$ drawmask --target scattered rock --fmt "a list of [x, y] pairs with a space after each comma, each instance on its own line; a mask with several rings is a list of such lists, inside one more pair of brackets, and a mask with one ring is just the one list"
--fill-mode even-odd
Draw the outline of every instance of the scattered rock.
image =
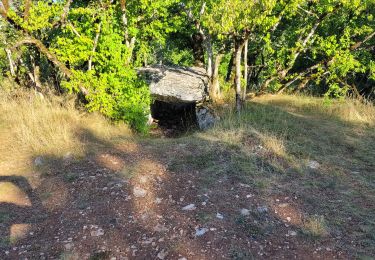
[[199, 128], [202, 130], [205, 130], [214, 126], [216, 119], [214, 115], [208, 108], [204, 107], [198, 107], [196, 110], [196, 116]]
[[222, 214], [218, 213], [216, 214], [216, 218], [221, 219], [225, 218], [224, 217]]
[[258, 206], [257, 208], [257, 212], [263, 214], [263, 213], [267, 213], [268, 211], [268, 207], [266, 206]]
[[198, 237], [204, 235], [207, 231], [208, 233], [208, 229], [206, 228], [196, 228], [195, 231], [196, 229], [195, 236]]
[[147, 191], [146, 190], [136, 186], [137, 187], [134, 187], [133, 191], [133, 195], [136, 197], [145, 197], [147, 195]]
[[98, 230], [94, 230], [90, 232], [91, 236], [97, 237], [100, 236], [104, 235], [104, 230], [100, 229], [96, 229]]
[[295, 236], [298, 234], [296, 233], [298, 232], [294, 231], [289, 230], [287, 236]]
[[307, 168], [308, 167], [312, 169], [317, 169], [321, 166], [320, 165], [317, 161], [310, 160], [307, 164]]
[[168, 231], [168, 228], [163, 225], [159, 224], [157, 224], [153, 229], [154, 231], [159, 232], [163, 232]]
[[146, 176], [141, 176], [140, 178], [140, 182], [144, 184], [147, 183], [148, 179]]
[[287, 203], [282, 203], [278, 205], [280, 206], [278, 207], [283, 208], [287, 207], [290, 205]]
[[74, 245], [73, 243], [68, 243], [64, 245], [64, 248], [68, 251], [72, 250]]
[[182, 208], [182, 210], [187, 211], [191, 211], [196, 209], [196, 208], [195, 204], [190, 204]]
[[34, 161], [34, 165], [38, 167], [38, 166], [42, 166], [44, 164], [44, 160], [43, 157], [39, 156], [40, 157], [36, 157]]
[[166, 258], [168, 255], [168, 251], [167, 251], [164, 249], [162, 250], [158, 253], [157, 258], [162, 260]]
[[241, 215], [246, 216], [250, 214], [250, 210], [244, 208], [242, 209], [241, 209], [240, 213], [241, 211]]
[[63, 156], [63, 160], [66, 161], [71, 161], [73, 158], [73, 154], [70, 152], [67, 153]]

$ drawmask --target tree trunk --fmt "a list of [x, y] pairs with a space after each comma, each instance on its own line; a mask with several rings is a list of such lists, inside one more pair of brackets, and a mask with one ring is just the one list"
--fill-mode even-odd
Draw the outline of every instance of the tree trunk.
[[24, 21], [27, 21], [29, 17], [29, 13], [31, 5], [31, 0], [25, 0], [24, 3], [24, 10], [23, 17]]
[[220, 97], [220, 93], [219, 76], [219, 68], [223, 54], [220, 53], [216, 56], [215, 61], [213, 68], [213, 74], [212, 76], [210, 93], [212, 99], [214, 100]]
[[19, 61], [20, 65], [24, 66], [26, 68], [27, 72], [26, 72], [33, 84], [36, 85], [36, 81], [35, 80], [34, 75], [29, 69], [24, 62], [22, 58], [20, 58]]
[[[274, 75], [267, 79], [262, 86], [261, 85], [260, 92], [261, 92], [265, 91], [268, 86], [272, 81], [278, 77], [278, 78], [280, 82], [284, 81], [286, 77], [292, 68], [294, 67], [295, 63], [302, 52], [306, 50], [307, 45], [310, 41], [312, 38], [312, 42], [314, 40], [313, 36], [314, 36], [317, 29], [326, 17], [332, 14], [333, 13], [326, 13], [321, 15], [312, 27], [309, 32], [306, 36], [300, 35], [298, 41], [300, 45], [295, 51], [292, 55], [292, 57], [288, 64], [286, 68], [282, 70], [277, 72], [278, 75]], [[282, 93], [285, 89], [291, 85], [291, 84], [286, 83], [283, 87], [278, 90], [278, 93]], [[296, 80], [295, 78], [292, 83]]]
[[88, 70], [89, 72], [92, 68], [92, 60], [94, 55], [96, 51], [97, 46], [99, 39], [101, 31], [101, 22], [99, 22], [98, 29], [98, 30], [95, 37], [93, 44], [92, 52], [89, 59], [88, 64]]
[[204, 67], [204, 51], [203, 47], [204, 43], [204, 37], [199, 33], [194, 33], [191, 38], [192, 42], [192, 46], [194, 59], [194, 65], [198, 67]]
[[232, 53], [228, 66], [226, 78], [226, 80], [225, 78], [226, 82], [229, 82], [231, 79], [231, 77], [234, 65], [234, 61], [235, 55], [233, 51], [233, 55]]
[[292, 92], [294, 93], [298, 92], [304, 89], [308, 84], [311, 79], [310, 77], [305, 77], [298, 85], [296, 89]]
[[248, 39], [246, 39], [244, 43], [244, 79], [243, 96], [243, 100], [245, 103], [247, 91], [248, 75]]
[[16, 74], [15, 75], [14, 65], [11, 55], [11, 50], [10, 50], [6, 48], [5, 49], [7, 56], [9, 64], [11, 76], [13, 76], [13, 78]]
[[241, 110], [242, 105], [241, 92], [241, 77], [242, 79], [241, 67], [242, 49], [244, 45], [240, 41], [236, 41], [235, 45], [235, 81], [236, 101], [236, 110], [238, 114]]
[[270, 83], [274, 80], [275, 80], [276, 77], [274, 76], [272, 76], [270, 77], [264, 81], [264, 82], [261, 86], [259, 90], [260, 94], [261, 94], [266, 91]]
[[[28, 30], [18, 24], [15, 19], [7, 15], [7, 8], [1, 9], [0, 7], [0, 15], [10, 24], [16, 29], [26, 34], [26, 38], [18, 42], [12, 46], [11, 51], [23, 45], [33, 45], [37, 48], [40, 53], [46, 55], [47, 59], [60, 69], [65, 75], [68, 79], [72, 77], [72, 73], [69, 68], [67, 68], [65, 64], [59, 61], [57, 57], [52, 53], [49, 50], [41, 41], [31, 36]], [[69, 9], [70, 4], [73, 0], [68, 0], [64, 8], [64, 12], [61, 22], [65, 18]], [[84, 96], [87, 96], [88, 92], [83, 86], [79, 86], [80, 90]]]
[[40, 67], [34, 63], [33, 65], [33, 69], [34, 81], [36, 90], [41, 91], [42, 91], [42, 85], [40, 81]]
[[208, 35], [205, 40], [207, 55], [207, 74], [210, 80], [211, 78], [212, 80], [213, 70], [213, 51], [211, 39]]
[[34, 82], [34, 87], [37, 91], [41, 92], [42, 90], [42, 85], [40, 81], [40, 68], [38, 64], [40, 63], [40, 53], [36, 51], [35, 55], [34, 56], [30, 55], [31, 67], [31, 71], [32, 77], [29, 78]]
[[129, 34], [128, 25], [128, 21], [126, 5], [126, 0], [120, 0], [120, 4], [122, 13], [122, 21], [124, 28], [124, 35], [125, 43], [129, 51], [129, 57], [127, 57], [126, 61], [126, 65], [129, 65], [132, 59], [135, 45], [136, 39], [135, 37], [130, 38]]

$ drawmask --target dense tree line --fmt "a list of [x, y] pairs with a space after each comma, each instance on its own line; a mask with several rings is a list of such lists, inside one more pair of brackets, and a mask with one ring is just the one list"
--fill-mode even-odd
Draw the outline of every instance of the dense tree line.
[[41, 92], [53, 90], [57, 93], [67, 92], [78, 93], [89, 111], [99, 111], [113, 120], [124, 120], [140, 131], [144, 131], [150, 100], [147, 86], [137, 77], [136, 67], [161, 63], [189, 66], [205, 66], [210, 80], [210, 92], [213, 99], [219, 98], [224, 85], [234, 86], [236, 96], [236, 106], [239, 111], [248, 93], [308, 91], [328, 97], [341, 97], [352, 95], [358, 98], [374, 98], [375, 68], [375, 0], [256, 0], [252, 1], [238, 0], [111, 0], [91, 1], [87, 0], [21, 1], [2, 0], [0, 4], [0, 58], [1, 78], [12, 78], [21, 86], [32, 87]]

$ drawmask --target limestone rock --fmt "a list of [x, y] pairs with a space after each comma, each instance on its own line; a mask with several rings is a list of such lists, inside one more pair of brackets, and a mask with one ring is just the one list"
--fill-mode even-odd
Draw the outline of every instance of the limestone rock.
[[201, 107], [197, 107], [196, 110], [196, 116], [198, 125], [200, 130], [205, 130], [214, 126], [215, 122], [216, 122], [216, 118], [212, 112], [207, 108], [203, 106]]
[[321, 166], [320, 165], [317, 161], [311, 160], [312, 161], [308, 161], [307, 166], [308, 167], [311, 169], [317, 169]]
[[208, 80], [205, 69], [197, 67], [170, 67], [159, 65], [147, 67], [138, 69], [138, 74], [142, 77], [149, 83], [151, 95], [154, 99], [169, 103], [197, 103], [205, 100], [208, 94], [207, 92]]
[[195, 204], [190, 204], [182, 208], [182, 210], [187, 211], [191, 211], [196, 209], [196, 208]]
[[90, 232], [91, 236], [96, 237], [98, 237], [104, 235], [104, 230], [100, 229], [96, 229], [98, 230], [94, 230]]
[[157, 258], [162, 260], [166, 258], [168, 255], [168, 251], [167, 251], [165, 249], [161, 250], [157, 255]]
[[38, 167], [43, 165], [44, 163], [44, 158], [40, 156], [38, 157], [36, 157], [34, 161], [34, 165]]
[[250, 214], [250, 210], [243, 208], [240, 210], [241, 214], [241, 215], [246, 216], [248, 216]]
[[257, 208], [257, 212], [263, 214], [263, 213], [267, 213], [268, 211], [268, 207], [266, 206], [258, 206]]
[[136, 187], [133, 188], [133, 195], [138, 198], [145, 197], [147, 195], [147, 191], [146, 190], [136, 186]]
[[196, 231], [195, 234], [196, 237], [203, 236], [207, 231], [208, 233], [208, 229], [206, 228], [196, 228], [195, 231]]
[[216, 218], [220, 219], [224, 219], [224, 217], [221, 213], [217, 213], [216, 216]]

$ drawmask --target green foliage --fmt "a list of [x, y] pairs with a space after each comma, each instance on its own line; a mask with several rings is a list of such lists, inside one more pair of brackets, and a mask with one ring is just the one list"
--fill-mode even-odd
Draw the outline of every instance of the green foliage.
[[[128, 122], [132, 127], [141, 132], [147, 132], [146, 124], [150, 101], [148, 89], [147, 85], [138, 79], [135, 70], [130, 65], [126, 65], [125, 62], [130, 54], [127, 46], [123, 44], [123, 37], [121, 31], [118, 27], [120, 23], [117, 19], [116, 14], [114, 9], [108, 9], [104, 12], [100, 12], [93, 17], [94, 12], [81, 9], [76, 12], [71, 12], [73, 16], [80, 14], [83, 21], [75, 25], [77, 31], [79, 31], [80, 37], [78, 37], [67, 28], [66, 34], [58, 38], [54, 48], [62, 61], [63, 60], [74, 66], [73, 73], [73, 77], [69, 82], [64, 82], [63, 87], [71, 91], [78, 91], [79, 87], [83, 87], [88, 90], [88, 94], [86, 98], [88, 102], [86, 106], [89, 111], [100, 111], [101, 113], [114, 120], [120, 120]], [[86, 65], [86, 61], [91, 57], [94, 64], [91, 70], [82, 70], [81, 68]], [[95, 36], [100, 30], [100, 34], [95, 53], [91, 51], [94, 45]], [[96, 26], [89, 26], [96, 21]]]
[[[16, 42], [24, 37], [25, 33], [42, 42], [46, 51], [42, 52], [31, 45], [25, 46], [18, 49], [19, 53], [18, 57], [22, 57], [23, 62], [17, 69], [17, 78], [22, 78], [25, 85], [29, 84], [36, 63], [44, 74], [39, 76], [49, 84], [53, 84], [59, 90], [64, 89], [71, 93], [76, 93], [86, 88], [88, 94], [85, 97], [85, 106], [90, 111], [99, 111], [106, 116], [117, 121], [126, 121], [135, 129], [141, 132], [147, 132], [146, 122], [149, 111], [150, 99], [148, 86], [137, 77], [135, 68], [149, 62], [157, 63], [159, 58], [155, 53], [166, 47], [166, 43], [170, 34], [180, 29], [183, 24], [183, 19], [170, 10], [177, 7], [178, 1], [174, 0], [154, 1], [147, 0], [127, 2], [123, 7], [120, 2], [104, 1], [99, 2], [75, 1], [70, 4], [69, 9], [65, 9], [66, 1], [45, 2], [41, 1], [32, 2], [28, 14], [25, 14], [25, 5], [17, 3], [6, 13], [10, 20], [4, 22], [0, 28], [7, 41]], [[191, 52], [187, 49], [169, 48], [164, 58], [175, 64], [184, 65], [191, 65], [192, 57]], [[54, 65], [50, 62], [53, 57], [69, 69], [71, 75], [64, 77]], [[1, 59], [0, 68], [3, 72], [8, 70], [8, 64], [6, 59]], [[49, 52], [47, 60], [42, 56]], [[1, 50], [0, 55], [4, 57], [5, 53]]]
[[[201, 34], [207, 63], [211, 45], [213, 56], [224, 53], [219, 72], [220, 82], [224, 92], [230, 92], [231, 83], [221, 81], [227, 73], [234, 41], [249, 38], [249, 50], [247, 59], [250, 66], [248, 82], [263, 91], [277, 92], [287, 86], [291, 91], [309, 87], [316, 93], [332, 98], [339, 98], [351, 93], [355, 86], [361, 94], [372, 94], [375, 77], [374, 29], [375, 0], [339, 0], [309, 1], [305, 0], [277, 1], [210, 0], [204, 1], [183, 0], [97, 1], [73, 1], [66, 10], [67, 0], [51, 1], [32, 1], [28, 13], [24, 1], [16, 1], [0, 20], [0, 80], [10, 75], [8, 58], [4, 50], [27, 37], [39, 41], [43, 48], [30, 43], [12, 49], [12, 58], [16, 67], [16, 79], [21, 85], [38, 88], [52, 86], [57, 92], [66, 91], [77, 94], [83, 88], [89, 91], [84, 104], [89, 111], [99, 111], [111, 119], [125, 121], [140, 131], [146, 131], [145, 123], [150, 101], [147, 86], [137, 78], [136, 67], [161, 63], [176, 65], [191, 66], [195, 63], [192, 35]], [[35, 73], [39, 73], [42, 86], [37, 86], [33, 79]]]
[[166, 60], [170, 62], [171, 64], [176, 65], [188, 66], [192, 66], [194, 62], [194, 58], [191, 51], [187, 50], [182, 50], [175, 48], [176, 49], [171, 49], [167, 51], [165, 56]]

